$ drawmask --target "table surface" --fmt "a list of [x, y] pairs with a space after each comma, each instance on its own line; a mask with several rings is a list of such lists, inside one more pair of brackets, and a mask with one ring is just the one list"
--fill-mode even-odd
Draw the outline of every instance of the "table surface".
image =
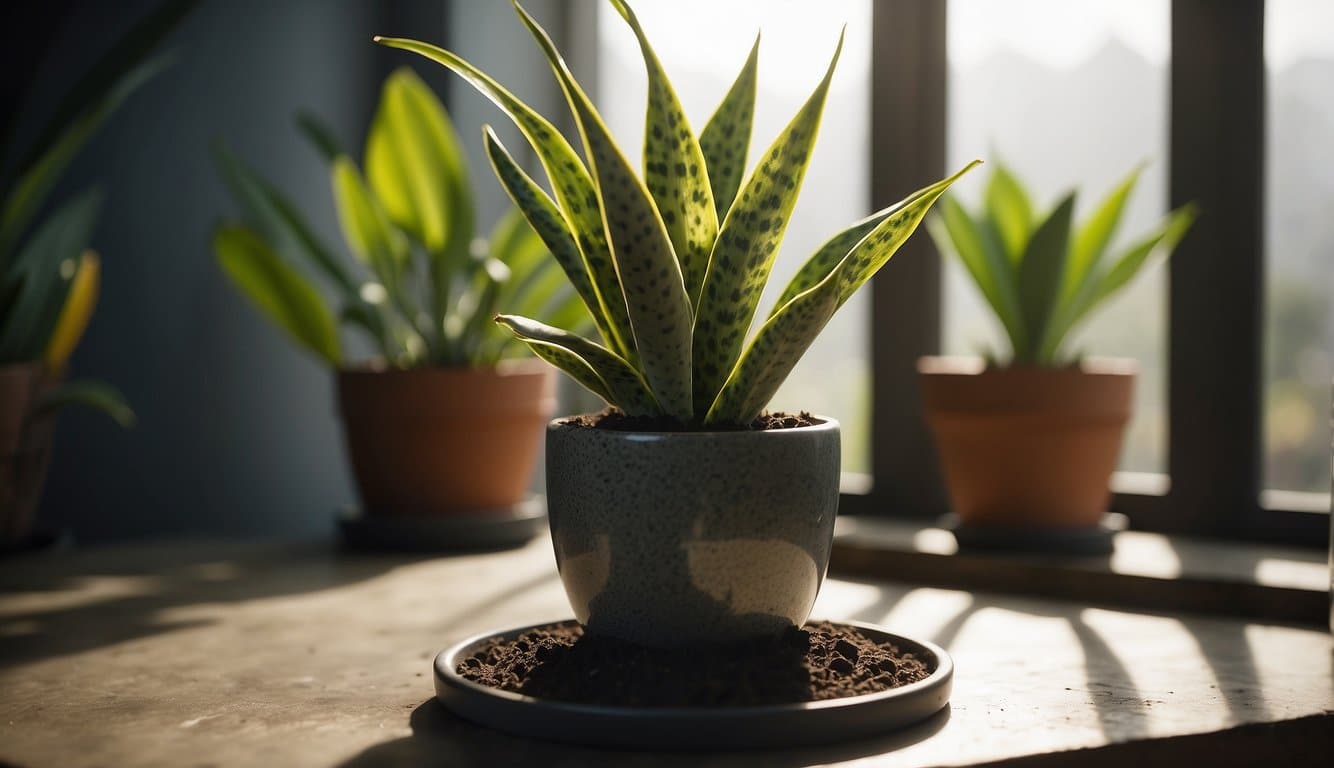
[[[569, 614], [547, 541], [504, 553], [439, 558], [342, 554], [322, 543], [181, 542], [131, 545], [13, 558], [0, 563], [0, 758], [21, 765], [513, 765], [517, 764], [650, 766], [683, 764], [681, 755], [600, 751], [511, 737], [457, 720], [432, 699], [431, 659], [445, 645], [483, 631], [563, 618]], [[1076, 604], [898, 585], [829, 580], [821, 594], [815, 616], [866, 620], [946, 646], [958, 665], [951, 707], [928, 722], [897, 735], [823, 748], [693, 755], [685, 763], [712, 766], [772, 766], [851, 763], [874, 766], [972, 764], [1101, 747], [1088, 756], [1153, 747], [1161, 756], [1184, 736], [1234, 729], [1292, 747], [1295, 739], [1312, 761], [1328, 760], [1334, 726], [1334, 681], [1330, 635], [1322, 630], [1201, 617], [1152, 615], [1082, 607]]]

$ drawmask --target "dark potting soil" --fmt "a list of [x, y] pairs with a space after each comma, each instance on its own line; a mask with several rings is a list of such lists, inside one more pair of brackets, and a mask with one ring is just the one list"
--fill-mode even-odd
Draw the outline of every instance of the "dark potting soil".
[[[619, 411], [608, 409], [597, 414], [573, 417], [565, 422], [577, 426], [617, 431], [640, 432], [684, 432], [699, 431], [698, 427], [693, 428], [669, 417], [629, 416]], [[746, 426], [710, 425], [706, 431], [756, 431], [795, 428], [815, 425], [821, 422], [809, 413], [803, 412], [796, 414], [779, 412], [762, 414]]]
[[712, 707], [769, 705], [833, 699], [877, 692], [922, 680], [931, 673], [920, 659], [887, 643], [878, 643], [851, 627], [815, 622], [804, 629], [791, 629], [778, 638], [713, 651], [652, 649], [607, 637], [585, 636], [578, 625], [559, 625], [531, 630], [513, 641], [493, 640], [458, 665], [457, 672], [467, 680], [544, 699], [600, 705], [658, 707], [685, 706]]

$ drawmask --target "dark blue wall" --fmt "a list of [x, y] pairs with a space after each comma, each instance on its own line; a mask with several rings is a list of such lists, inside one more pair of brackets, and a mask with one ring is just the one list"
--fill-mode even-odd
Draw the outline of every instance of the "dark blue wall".
[[[209, 142], [222, 138], [295, 199], [332, 243], [338, 240], [324, 164], [296, 135], [290, 118], [297, 107], [309, 107], [324, 115], [352, 147], [359, 146], [381, 76], [407, 58], [369, 42], [377, 31], [442, 40], [447, 12], [440, 0], [210, 0], [179, 30], [169, 46], [176, 54], [174, 66], [134, 97], [72, 169], [66, 192], [95, 180], [109, 193], [95, 243], [103, 258], [103, 293], [94, 323], [73, 361], [73, 374], [103, 377], [122, 388], [140, 417], [137, 428], [124, 432], [99, 415], [71, 410], [62, 415], [40, 520], [72, 529], [79, 541], [177, 532], [303, 535], [329, 530], [334, 512], [355, 498], [346, 475], [328, 371], [287, 343], [225, 284], [208, 249], [208, 236], [218, 216], [234, 210], [209, 161]], [[40, 70], [39, 89], [52, 92], [82, 71], [109, 39], [152, 2], [78, 2], [54, 51]], [[445, 80], [429, 64], [424, 70], [434, 84]]]

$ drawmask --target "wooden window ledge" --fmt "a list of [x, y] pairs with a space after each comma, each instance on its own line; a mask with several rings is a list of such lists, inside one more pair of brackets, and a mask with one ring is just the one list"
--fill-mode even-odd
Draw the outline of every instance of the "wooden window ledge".
[[1327, 626], [1330, 619], [1330, 570], [1324, 551], [1222, 542], [1131, 531], [1117, 533], [1112, 556], [1086, 557], [960, 551], [949, 531], [918, 523], [866, 517], [843, 517], [838, 520], [831, 571], [838, 575], [899, 581], [950, 588], [1021, 594], [1146, 611], [1207, 613], [1261, 620]]

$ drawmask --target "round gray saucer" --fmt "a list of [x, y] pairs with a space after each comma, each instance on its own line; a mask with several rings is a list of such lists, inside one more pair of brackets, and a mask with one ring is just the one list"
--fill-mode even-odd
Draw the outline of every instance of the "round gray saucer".
[[457, 674], [458, 663], [495, 638], [510, 640], [536, 628], [552, 626], [546, 623], [472, 637], [441, 652], [433, 662], [436, 697], [456, 715], [490, 728], [541, 739], [610, 747], [665, 749], [714, 749], [779, 747], [828, 743], [887, 733], [927, 719], [948, 705], [954, 667], [946, 651], [933, 644], [892, 634], [874, 625], [858, 622], [834, 622], [857, 629], [878, 642], [890, 641], [903, 650], [916, 654], [932, 672], [919, 682], [872, 694], [813, 702], [746, 707], [681, 708], [604, 706], [540, 699], [471, 682]]
[[510, 508], [499, 510], [487, 510], [472, 514], [426, 517], [388, 517], [368, 516], [355, 509], [345, 512], [337, 521], [344, 546], [354, 550], [408, 552], [461, 552], [495, 550], [522, 546], [542, 532], [546, 524], [545, 499], [535, 496]]

